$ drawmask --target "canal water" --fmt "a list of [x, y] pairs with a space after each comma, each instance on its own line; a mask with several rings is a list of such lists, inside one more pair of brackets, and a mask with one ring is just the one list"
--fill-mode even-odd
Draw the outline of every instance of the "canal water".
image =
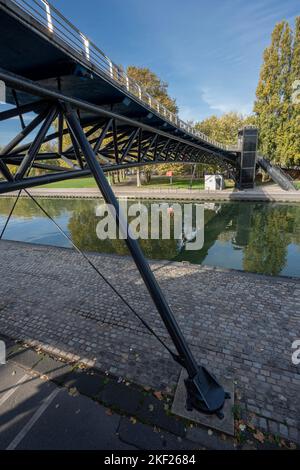
[[[140, 240], [140, 244], [147, 258], [180, 261], [188, 261], [192, 263], [235, 269], [264, 274], [300, 277], [300, 205], [295, 204], [238, 202], [203, 203], [205, 228], [203, 247], [194, 251], [187, 250], [181, 242], [175, 239]], [[40, 198], [39, 202], [82, 250], [128, 255], [124, 240], [99, 240], [96, 233], [96, 228], [100, 218], [96, 216], [96, 208], [102, 202], [94, 199], [66, 199]], [[42, 244], [69, 247], [69, 242], [61, 235], [53, 224], [30, 199], [22, 198], [18, 202], [11, 220], [4, 235], [3, 239]], [[15, 198], [0, 198], [0, 231], [13, 204]], [[149, 208], [150, 202], [142, 201]], [[134, 202], [128, 202], [128, 206]]]

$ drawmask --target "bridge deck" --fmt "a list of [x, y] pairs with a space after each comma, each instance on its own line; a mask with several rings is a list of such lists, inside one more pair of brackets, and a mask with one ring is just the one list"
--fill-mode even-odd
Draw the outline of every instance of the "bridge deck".
[[[47, 14], [44, 3], [39, 0], [24, 1], [20, 0], [0, 0], [0, 12], [1, 42], [0, 46], [1, 68], [38, 82], [49, 88], [60, 88], [63, 94], [83, 100], [113, 111], [117, 114], [129, 117], [151, 126], [179, 136], [189, 141], [203, 145], [211, 150], [216, 149], [227, 151], [232, 155], [235, 149], [230, 152], [228, 148], [212, 140], [181, 120], [175, 115], [171, 113], [143, 90], [106, 56], [51, 6], [51, 24], [47, 18]], [[25, 104], [28, 100], [28, 95], [21, 95], [19, 104]], [[13, 96], [8, 94], [8, 101], [14, 104]]]

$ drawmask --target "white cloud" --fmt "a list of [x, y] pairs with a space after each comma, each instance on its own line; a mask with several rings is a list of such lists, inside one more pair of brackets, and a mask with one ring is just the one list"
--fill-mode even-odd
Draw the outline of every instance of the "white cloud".
[[244, 114], [249, 114], [252, 112], [253, 104], [252, 102], [242, 101], [227, 95], [225, 92], [217, 92], [212, 90], [208, 88], [203, 88], [201, 94], [202, 99], [209, 107], [213, 112], [226, 113], [231, 111], [235, 111]]
[[199, 111], [195, 108], [187, 106], [180, 106], [180, 109], [179, 113], [180, 119], [181, 119], [186, 122], [191, 121], [195, 121], [197, 116], [199, 115]]

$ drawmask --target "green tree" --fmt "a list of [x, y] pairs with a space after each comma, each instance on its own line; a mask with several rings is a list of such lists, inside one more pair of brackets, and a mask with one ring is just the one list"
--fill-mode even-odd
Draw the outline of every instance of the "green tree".
[[165, 176], [168, 171], [172, 171], [174, 176], [181, 176], [188, 173], [190, 170], [190, 165], [178, 164], [159, 164], [161, 165], [157, 165], [156, 170], [157, 174], [160, 175]]
[[255, 116], [245, 116], [241, 114], [234, 112], [230, 112], [225, 114], [220, 117], [214, 115], [200, 122], [196, 123], [195, 127], [201, 132], [213, 139], [221, 143], [228, 145], [236, 145], [238, 136], [238, 130], [247, 125], [255, 125]]
[[263, 62], [260, 74], [260, 77], [256, 92], [256, 100], [254, 106], [254, 110], [257, 116], [257, 120], [260, 133], [260, 151], [266, 156], [272, 159], [277, 159], [276, 144], [276, 138], [278, 131], [279, 125], [280, 89], [281, 62], [280, 59], [280, 45], [283, 32], [285, 28], [286, 22], [281, 22], [275, 26], [272, 36], [272, 41], [270, 46], [264, 51]]
[[126, 72], [129, 77], [134, 80], [138, 82], [142, 88], [154, 98], [156, 99], [171, 112], [176, 114], [178, 112], [178, 108], [176, 104], [176, 100], [171, 98], [168, 93], [168, 83], [162, 80], [153, 72], [148, 68], [142, 68], [133, 66], [129, 66]]
[[[292, 99], [292, 107], [290, 120], [291, 120], [289, 136], [290, 149], [289, 153], [287, 157], [287, 164], [300, 166], [300, 97], [298, 93], [297, 100]], [[296, 18], [296, 22], [294, 36], [293, 50], [291, 68], [291, 77], [290, 82], [292, 86], [293, 92], [296, 92], [296, 86], [299, 94], [300, 68], [300, 16]]]
[[276, 149], [277, 159], [280, 164], [285, 164], [287, 160], [287, 157], [290, 153], [290, 139], [289, 139], [291, 130], [292, 106], [291, 98], [292, 92], [291, 74], [292, 52], [292, 32], [287, 22], [283, 31], [280, 46], [280, 57], [279, 55], [281, 72], [279, 78], [279, 104], [277, 113], [278, 127], [276, 138]]
[[[173, 113], [178, 113], [178, 108], [176, 104], [176, 100], [171, 98], [168, 93], [168, 86], [167, 82], [162, 81], [157, 75], [148, 68], [142, 68], [134, 66], [128, 66], [126, 72], [129, 77], [139, 83], [142, 88], [160, 103]], [[144, 167], [144, 172], [145, 178], [148, 183], [151, 181], [152, 172], [152, 168], [148, 167]], [[137, 186], [139, 186], [140, 178], [138, 169], [137, 176]]]
[[294, 81], [299, 79], [300, 71], [300, 17], [297, 17], [294, 35], [287, 21], [283, 21], [275, 26], [272, 36], [271, 44], [265, 51], [259, 81], [256, 92], [256, 99], [254, 108], [260, 133], [260, 150], [263, 155], [280, 164], [289, 166], [299, 164], [300, 158], [300, 143], [299, 134], [300, 126], [299, 105], [293, 103], [292, 97]]

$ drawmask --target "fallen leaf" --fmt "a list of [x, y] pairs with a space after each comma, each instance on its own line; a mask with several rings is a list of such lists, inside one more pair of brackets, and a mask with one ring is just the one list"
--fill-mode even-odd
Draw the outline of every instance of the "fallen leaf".
[[281, 439], [280, 443], [282, 447], [288, 448], [288, 446], [286, 442], [284, 441], [286, 440]]
[[107, 409], [106, 412], [106, 413], [108, 416], [112, 416], [113, 414], [112, 410], [111, 409]]
[[163, 397], [161, 391], [156, 391], [152, 394], [159, 400], [162, 401], [163, 399]]
[[257, 431], [254, 435], [253, 433], [253, 437], [261, 443], [264, 443], [265, 439], [265, 437], [263, 433], [259, 431]]
[[73, 397], [78, 395], [79, 394], [77, 388], [75, 387], [73, 387], [69, 389], [69, 395], [73, 396]]
[[255, 431], [255, 427], [252, 423], [248, 423], [247, 425], [250, 430]]

